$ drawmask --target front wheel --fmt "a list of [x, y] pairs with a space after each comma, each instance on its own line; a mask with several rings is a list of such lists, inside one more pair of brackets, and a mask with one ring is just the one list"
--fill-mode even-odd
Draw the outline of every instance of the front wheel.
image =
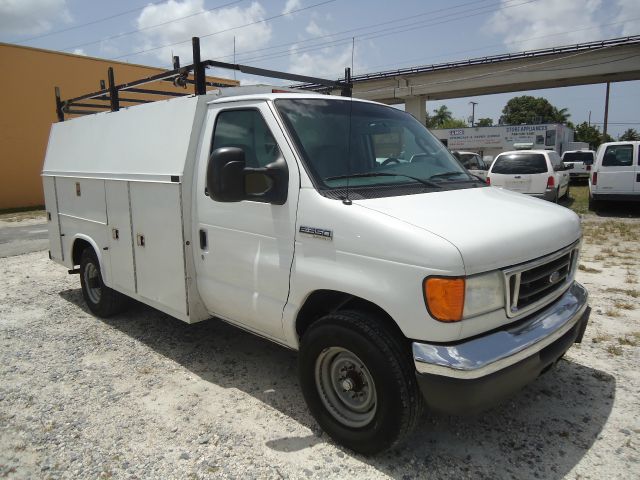
[[128, 298], [120, 293], [108, 287], [104, 284], [98, 259], [96, 254], [92, 248], [87, 248], [82, 252], [80, 264], [80, 278], [83, 296], [86, 303], [93, 314], [104, 318], [112, 316], [124, 310], [128, 304]]
[[299, 356], [299, 377], [303, 394], [311, 412], [322, 428], [337, 442], [359, 453], [372, 454], [394, 446], [413, 430], [422, 413], [423, 403], [415, 376], [415, 369], [411, 360], [410, 349], [406, 346], [403, 338], [374, 315], [357, 311], [344, 311], [325, 316], [312, 325], [302, 338]]

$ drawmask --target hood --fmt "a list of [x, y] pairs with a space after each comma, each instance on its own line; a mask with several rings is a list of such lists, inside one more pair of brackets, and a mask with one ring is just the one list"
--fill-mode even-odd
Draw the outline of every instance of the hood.
[[579, 217], [569, 209], [549, 202], [495, 187], [484, 187], [404, 196], [359, 200], [354, 200], [354, 204], [395, 218], [439, 236], [452, 243], [461, 253], [467, 275], [510, 266], [552, 253], [578, 240], [581, 234]]

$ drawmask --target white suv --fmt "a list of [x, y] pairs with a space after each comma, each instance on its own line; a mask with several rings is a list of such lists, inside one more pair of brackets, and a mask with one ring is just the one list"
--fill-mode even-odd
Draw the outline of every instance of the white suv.
[[626, 201], [640, 201], [640, 168], [639, 164], [640, 156], [640, 141], [628, 141], [624, 142], [613, 142], [601, 144], [597, 152], [596, 158], [589, 181], [589, 207], [594, 209], [598, 200]]
[[559, 156], [555, 151], [537, 150], [521, 150], [504, 152], [498, 155], [489, 170], [487, 177], [487, 184], [498, 187], [502, 187], [510, 190], [551, 201], [557, 202], [559, 198], [567, 196], [569, 192], [569, 175]]

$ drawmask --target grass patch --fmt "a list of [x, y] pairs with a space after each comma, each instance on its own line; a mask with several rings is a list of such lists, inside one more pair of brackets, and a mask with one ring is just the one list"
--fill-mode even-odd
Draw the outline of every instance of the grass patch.
[[586, 266], [584, 264], [580, 264], [578, 268], [586, 273], [600, 273], [603, 271], [598, 269]]
[[634, 332], [633, 334], [618, 338], [619, 345], [623, 345], [637, 347], [640, 343], [640, 332]]
[[618, 293], [627, 295], [633, 298], [637, 298], [640, 297], [640, 291], [633, 289], [624, 289], [618, 288], [610, 287], [605, 290], [605, 292], [614, 293]]
[[604, 342], [612, 339], [612, 336], [608, 334], [601, 334], [592, 338], [592, 343], [602, 343]]
[[615, 318], [620, 317], [621, 315], [620, 311], [614, 308], [609, 308], [605, 311], [605, 315]]
[[614, 303], [614, 307], [617, 309], [629, 310], [633, 310], [635, 309], [635, 305], [631, 303], [620, 300], [616, 300]]
[[611, 355], [616, 356], [620, 356], [624, 353], [621, 347], [617, 345], [611, 345], [606, 348], [606, 351]]

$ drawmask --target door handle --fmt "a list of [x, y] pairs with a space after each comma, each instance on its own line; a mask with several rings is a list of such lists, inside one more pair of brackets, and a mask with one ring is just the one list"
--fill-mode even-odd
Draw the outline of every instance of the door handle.
[[144, 235], [140, 234], [137, 234], [136, 237], [136, 241], [138, 246], [143, 247], [145, 246], [145, 239]]
[[116, 228], [112, 228], [112, 238], [115, 240], [119, 240], [119, 230]]
[[207, 233], [205, 230], [201, 229], [200, 228], [199, 233], [200, 249], [206, 251], [208, 246], [207, 241]]

